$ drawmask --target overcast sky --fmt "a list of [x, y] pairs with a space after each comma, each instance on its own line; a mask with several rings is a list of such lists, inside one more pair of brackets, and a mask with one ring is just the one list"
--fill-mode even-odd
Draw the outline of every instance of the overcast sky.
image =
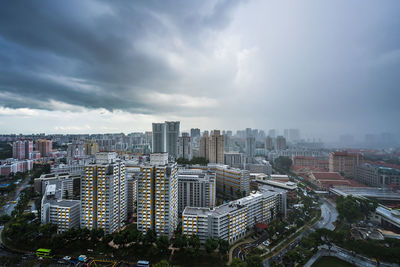
[[243, 1], [224, 0], [198, 1], [15, 1], [11, 0], [0, 3], [0, 128], [2, 133], [67, 133], [128, 132], [151, 130], [151, 123], [169, 120], [181, 120], [181, 130], [196, 127], [203, 129], [239, 129], [247, 127], [266, 129], [300, 128], [303, 133], [328, 139], [344, 133], [358, 135], [366, 133], [400, 132], [400, 0], [269, 1], [265, 0]]

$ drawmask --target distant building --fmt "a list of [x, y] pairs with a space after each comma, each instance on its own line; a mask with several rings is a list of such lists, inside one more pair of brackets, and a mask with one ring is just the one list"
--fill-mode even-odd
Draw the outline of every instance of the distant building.
[[249, 170], [250, 173], [257, 173], [272, 174], [272, 167], [270, 163], [268, 162], [264, 163], [250, 163], [246, 164], [246, 169]]
[[244, 156], [242, 153], [236, 152], [225, 152], [224, 155], [224, 164], [227, 165], [228, 165], [234, 168], [243, 168], [244, 162], [245, 164]]
[[193, 138], [200, 138], [200, 129], [198, 128], [192, 128], [190, 132], [190, 136]]
[[13, 158], [16, 159], [31, 159], [31, 154], [33, 151], [33, 142], [29, 140], [25, 140], [21, 141], [17, 141], [13, 142]]
[[67, 151], [67, 157], [70, 159], [75, 159], [80, 158], [86, 155], [85, 151], [85, 147], [83, 143], [81, 142], [75, 141], [70, 144], [68, 144]]
[[50, 140], [43, 139], [39, 139], [37, 140], [36, 141], [36, 149], [40, 152], [41, 156], [42, 157], [46, 157], [52, 150], [52, 141]]
[[166, 146], [167, 150], [165, 152], [174, 157], [177, 157], [178, 153], [177, 148], [177, 144], [180, 131], [180, 122], [178, 121], [174, 121], [176, 122], [170, 121], [171, 122], [166, 121], [165, 123], [166, 127]]
[[86, 155], [94, 155], [99, 152], [99, 147], [97, 143], [92, 141], [90, 141], [84, 144], [84, 148]]
[[400, 188], [400, 169], [393, 168], [382, 166], [377, 165], [370, 163], [365, 163], [357, 166], [355, 179], [360, 182], [369, 186], [385, 188], [391, 187]]
[[292, 167], [295, 169], [307, 168], [312, 170], [315, 169], [319, 169], [322, 171], [328, 171], [329, 167], [329, 161], [327, 160], [323, 160], [319, 158], [315, 157], [299, 156], [294, 156], [293, 159], [293, 163]]
[[193, 169], [180, 169], [178, 172], [178, 208], [179, 212], [182, 212], [186, 206], [195, 207], [206, 207], [213, 208], [215, 205], [216, 196], [216, 192], [215, 173], [203, 170]]
[[331, 152], [329, 156], [329, 171], [332, 172], [338, 172], [342, 174], [344, 176], [348, 178], [355, 178], [356, 172], [356, 168], [363, 163], [363, 156], [359, 153], [352, 153], [345, 151], [341, 151], [339, 152]]
[[255, 137], [251, 136], [248, 136], [246, 139], [246, 143], [245, 147], [246, 151], [246, 156], [250, 158], [253, 158], [256, 154], [256, 141]]
[[277, 138], [276, 136], [276, 150], [283, 150], [287, 149], [286, 139], [282, 136], [278, 136]]
[[270, 151], [274, 149], [273, 140], [273, 138], [269, 136], [267, 136], [265, 140], [265, 149]]
[[180, 121], [173, 122], [173, 121], [169, 122], [167, 121], [164, 123], [152, 123], [152, 153], [164, 153], [166, 152], [173, 157], [177, 157], [177, 145], [180, 129]]
[[184, 159], [191, 160], [193, 156], [192, 154], [191, 143], [191, 138], [188, 133], [182, 133], [182, 136], [178, 138], [178, 158], [182, 158]]
[[79, 197], [79, 189], [74, 189], [74, 185], [80, 185], [80, 181], [81, 177], [80, 175], [75, 175], [67, 173], [53, 173], [51, 174], [43, 174], [38, 178], [34, 178], [34, 187], [35, 191], [39, 193], [44, 195], [48, 185], [55, 185], [59, 192], [59, 198], [64, 199], [73, 199], [77, 194]]
[[220, 130], [214, 130], [212, 135], [210, 136], [209, 141], [209, 155], [208, 159], [210, 163], [218, 163], [223, 164], [224, 160], [224, 136], [220, 134]]
[[205, 132], [201, 138], [200, 139], [199, 155], [207, 160], [209, 160], [209, 137], [208, 132]]

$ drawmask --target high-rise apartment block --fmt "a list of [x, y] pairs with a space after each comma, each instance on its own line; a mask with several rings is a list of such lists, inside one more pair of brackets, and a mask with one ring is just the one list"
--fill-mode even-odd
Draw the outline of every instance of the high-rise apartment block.
[[188, 133], [182, 133], [182, 136], [178, 138], [178, 158], [182, 158], [184, 159], [191, 160], [192, 158], [192, 157], [191, 138]]
[[222, 135], [221, 134], [219, 130], [214, 130], [210, 136], [208, 136], [208, 133], [204, 133], [200, 140], [200, 157], [203, 157], [211, 163], [218, 163], [223, 164], [224, 162], [224, 136]]
[[178, 152], [177, 145], [180, 129], [180, 122], [178, 121], [175, 122], [171, 121], [170, 122], [166, 121], [165, 123], [152, 123], [152, 153], [164, 153], [166, 152], [173, 157], [177, 157]]
[[265, 149], [270, 151], [274, 149], [273, 140], [273, 138], [269, 136], [267, 136], [265, 140]]
[[[220, 164], [208, 164], [207, 168], [204, 168], [216, 173], [216, 184], [217, 194], [225, 198], [227, 197], [233, 199], [240, 198], [240, 197], [248, 195], [250, 190], [249, 187], [249, 171], [230, 167], [231, 166]], [[200, 166], [195, 168], [201, 168]]]
[[248, 136], [246, 139], [245, 147], [246, 151], [246, 156], [249, 158], [253, 158], [255, 155], [256, 145], [256, 141], [255, 137], [251, 136]]
[[341, 151], [339, 152], [331, 152], [329, 156], [329, 172], [338, 172], [347, 178], [355, 178], [356, 172], [356, 168], [363, 163], [363, 158], [362, 154], [358, 153], [352, 153], [345, 151]]
[[24, 140], [22, 141], [17, 141], [13, 142], [13, 158], [18, 159], [29, 159], [32, 157], [30, 156], [33, 151], [33, 142], [29, 140]]
[[190, 136], [193, 138], [200, 138], [200, 129], [198, 128], [192, 128], [190, 132]]
[[245, 236], [247, 231], [253, 227], [256, 223], [267, 223], [277, 216], [280, 211], [279, 206], [280, 198], [286, 198], [284, 190], [279, 192], [272, 190], [262, 190], [262, 191], [251, 194], [249, 196], [218, 206], [213, 209], [208, 208], [186, 207], [182, 215], [182, 224], [183, 234], [189, 237], [195, 234], [199, 236], [200, 241], [204, 243], [208, 238], [221, 239], [227, 240], [230, 244]]
[[216, 194], [216, 190], [215, 173], [204, 170], [194, 169], [180, 169], [178, 172], [178, 208], [179, 212], [182, 212], [186, 206], [195, 207], [207, 207], [211, 208], [215, 206]]
[[84, 144], [84, 146], [85, 154], [88, 155], [94, 155], [99, 152], [99, 147], [97, 143], [93, 141], [90, 141]]
[[202, 157], [208, 160], [209, 158], [209, 137], [208, 132], [205, 132], [201, 138], [200, 139], [200, 144], [199, 151], [200, 157]]
[[283, 150], [287, 149], [287, 146], [285, 137], [281, 136], [277, 136], [276, 139], [276, 150]]
[[168, 153], [155, 153], [150, 155], [150, 164], [142, 165], [140, 173], [138, 177], [137, 186], [137, 229], [145, 234], [150, 229], [154, 230], [159, 235], [166, 235], [170, 238], [177, 226], [178, 220], [178, 189], [177, 166], [175, 162], [168, 162]]
[[43, 139], [40, 139], [36, 140], [36, 148], [40, 153], [41, 157], [46, 157], [52, 150], [52, 141], [50, 140]]
[[85, 165], [84, 172], [81, 183], [81, 228], [89, 228], [87, 229], [102, 228], [108, 234], [109, 234], [121, 229], [127, 219], [127, 181], [126, 176], [125, 163], [116, 159], [116, 153], [110, 153], [102, 152], [96, 154], [96, 164]]
[[84, 142], [74, 141], [72, 143], [68, 144], [67, 151], [67, 157], [71, 159], [76, 159], [82, 157], [86, 155], [85, 151], [85, 147], [83, 143]]

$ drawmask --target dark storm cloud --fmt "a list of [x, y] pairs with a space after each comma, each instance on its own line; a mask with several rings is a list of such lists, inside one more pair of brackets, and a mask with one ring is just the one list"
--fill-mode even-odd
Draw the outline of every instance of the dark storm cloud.
[[179, 78], [166, 61], [150, 52], [143, 53], [143, 45], [136, 45], [142, 42], [160, 42], [168, 49], [175, 49], [171, 39], [177, 37], [193, 49], [202, 49], [202, 32], [218, 30], [228, 24], [230, 11], [236, 5], [236, 1], [105, 1], [98, 2], [66, 1], [48, 1], [34, 2], [10, 1], [1, 4], [0, 15], [0, 105], [15, 108], [21, 107], [46, 108], [45, 104], [38, 103], [52, 99], [70, 104], [92, 108], [122, 109], [134, 112], [152, 113], [165, 107], [150, 105], [140, 97], [155, 91], [166, 93], [175, 91], [171, 83]]

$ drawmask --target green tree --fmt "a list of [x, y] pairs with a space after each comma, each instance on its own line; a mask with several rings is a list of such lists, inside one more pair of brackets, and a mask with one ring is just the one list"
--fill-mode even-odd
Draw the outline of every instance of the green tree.
[[218, 242], [219, 244], [219, 251], [221, 254], [226, 255], [228, 253], [229, 249], [229, 242], [225, 240], [221, 239], [220, 238]]
[[240, 259], [238, 258], [234, 258], [236, 259], [233, 259], [231, 263], [230, 262], [229, 267], [246, 267], [248, 266], [246, 262], [244, 262]]
[[246, 257], [247, 266], [250, 267], [261, 267], [263, 266], [262, 261], [262, 259], [260, 255], [255, 254], [251, 254]]
[[209, 253], [210, 253], [214, 251], [218, 248], [218, 242], [217, 240], [212, 238], [208, 238], [205, 243], [205, 248], [208, 254]]
[[198, 236], [194, 234], [194, 235], [191, 236], [188, 241], [189, 245], [197, 252], [199, 250], [200, 246], [201, 245], [200, 240]]
[[49, 223], [45, 224], [44, 224], [39, 227], [39, 232], [41, 233], [44, 238], [49, 238], [53, 235], [56, 234], [57, 230], [57, 225]]
[[5, 214], [3, 215], [1, 215], [0, 218], [0, 224], [4, 224], [8, 222], [11, 218], [9, 215]]
[[155, 267], [170, 267], [170, 265], [167, 260], [161, 260], [161, 261], [153, 265]]
[[176, 234], [175, 237], [174, 243], [174, 247], [180, 248], [181, 249], [186, 247], [188, 242], [187, 237], [186, 239], [186, 235], [180, 234]]
[[346, 220], [351, 223], [356, 222], [362, 219], [364, 215], [360, 207], [360, 205], [357, 199], [352, 196], [349, 196], [345, 197], [339, 196], [336, 203], [336, 207], [339, 214], [339, 217]]
[[274, 160], [276, 168], [282, 170], [286, 172], [289, 172], [292, 164], [292, 160], [289, 157], [281, 156]]
[[161, 235], [156, 241], [157, 248], [163, 253], [167, 252], [170, 244], [169, 238], [167, 236], [163, 235]]

